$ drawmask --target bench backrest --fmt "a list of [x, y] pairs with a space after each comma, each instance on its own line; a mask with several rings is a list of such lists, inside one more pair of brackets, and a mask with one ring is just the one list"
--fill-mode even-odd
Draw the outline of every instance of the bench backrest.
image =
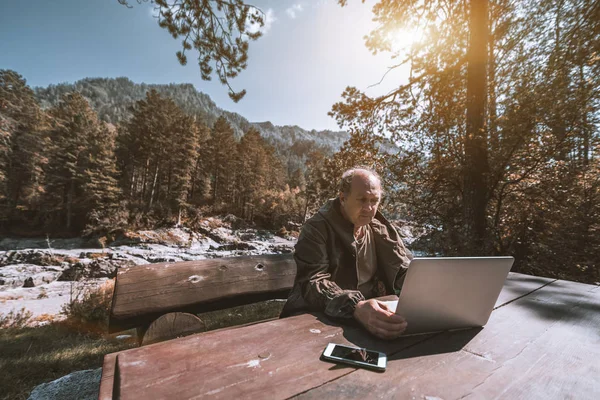
[[171, 263], [159, 263], [123, 268], [118, 271], [116, 279], [109, 324], [109, 332], [116, 332], [149, 324], [155, 319], [166, 313], [178, 311], [196, 313], [216, 310], [273, 299], [286, 299], [293, 284], [296, 273], [296, 266], [292, 254], [245, 256]]

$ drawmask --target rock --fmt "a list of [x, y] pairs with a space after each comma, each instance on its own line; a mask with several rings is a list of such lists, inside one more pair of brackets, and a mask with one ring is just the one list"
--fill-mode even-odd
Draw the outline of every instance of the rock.
[[244, 242], [235, 242], [237, 243], [226, 244], [228, 245], [223, 245], [218, 248], [218, 250], [254, 250], [257, 248], [256, 247], [248, 243]]
[[151, 263], [171, 263], [184, 261], [180, 258], [176, 257], [171, 257], [168, 256], [164, 257], [148, 257], [147, 260]]
[[[0, 270], [0, 278], [3, 283], [0, 283], [0, 285], [5, 285], [10, 288], [27, 287], [34, 287], [52, 282], [56, 280], [62, 272], [63, 267], [53, 266], [41, 266], [29, 264], [17, 264], [3, 267]], [[28, 284], [32, 286], [25, 286], [25, 281], [30, 278], [31, 280]]]
[[293, 250], [293, 246], [289, 246], [282, 244], [278, 245], [269, 246], [269, 250], [276, 254], [283, 254], [292, 253], [294, 249]]
[[292, 221], [288, 221], [285, 226], [285, 228], [289, 231], [300, 231], [302, 227], [302, 224], [300, 223], [296, 223]]
[[243, 227], [248, 225], [248, 224], [244, 219], [237, 217], [232, 214], [228, 214], [221, 220], [224, 222], [228, 224], [231, 228], [235, 230]]
[[237, 231], [236, 234], [239, 239], [243, 241], [247, 241], [256, 240], [257, 236], [256, 231], [252, 230], [247, 230], [243, 231]]
[[82, 279], [97, 278], [114, 278], [118, 268], [136, 265], [133, 261], [127, 260], [119, 260], [104, 258], [99, 258], [88, 262], [81, 261], [71, 265], [70, 267], [66, 268], [58, 278], [59, 281], [77, 281]]
[[132, 335], [126, 334], [121, 334], [123, 335], [119, 335], [115, 337], [115, 339], [120, 340], [124, 340], [132, 338]]
[[114, 241], [110, 243], [111, 247], [126, 245], [138, 245], [142, 243], [149, 244], [159, 244], [172, 247], [186, 247], [191, 239], [191, 234], [184, 229], [178, 228], [170, 228], [168, 229], [161, 229], [149, 231], [126, 232], [120, 233]]
[[32, 277], [29, 277], [25, 279], [23, 285], [24, 288], [28, 288], [35, 287], [35, 285]]
[[55, 256], [49, 251], [31, 249], [29, 250], [18, 250], [6, 252], [3, 257], [0, 258], [0, 266], [19, 264], [30, 264], [44, 266], [59, 265], [63, 258], [59, 256]]
[[231, 234], [231, 230], [222, 227], [214, 228], [205, 228], [200, 225], [197, 229], [199, 233], [200, 233], [212, 239], [218, 243], [225, 243], [234, 241], [237, 239]]
[[34, 388], [27, 400], [70, 400], [74, 399], [83, 400], [97, 400], [99, 393], [99, 387], [101, 378], [102, 368], [91, 370], [86, 370], [74, 372], [51, 382], [42, 384]]

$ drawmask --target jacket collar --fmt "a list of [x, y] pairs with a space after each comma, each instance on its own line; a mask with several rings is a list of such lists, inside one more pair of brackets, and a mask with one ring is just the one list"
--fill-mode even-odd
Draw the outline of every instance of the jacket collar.
[[353, 246], [354, 240], [354, 232], [353, 234], [354, 225], [343, 216], [341, 210], [341, 205], [339, 197], [329, 200], [322, 206], [318, 212], [328, 223], [342, 240], [344, 244], [355, 251], [355, 247]]

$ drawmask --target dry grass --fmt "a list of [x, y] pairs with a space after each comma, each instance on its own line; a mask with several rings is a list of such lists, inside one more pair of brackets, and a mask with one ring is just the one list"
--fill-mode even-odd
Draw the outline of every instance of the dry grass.
[[[108, 282], [96, 290], [85, 292], [65, 307], [66, 320], [58, 322], [52, 321], [51, 316], [43, 315], [33, 319], [30, 313], [23, 310], [0, 316], [0, 381], [0, 399], [26, 399], [35, 386], [58, 378], [78, 370], [101, 368], [104, 355], [136, 346], [135, 335], [128, 341], [116, 340], [113, 335], [107, 335], [107, 321], [113, 287], [113, 281]], [[38, 327], [30, 327], [31, 322], [36, 323], [44, 322], [48, 324]]]
[[104, 355], [132, 347], [136, 345], [131, 341], [126, 342], [106, 337], [101, 337], [76, 331], [62, 323], [52, 323], [45, 326], [35, 328], [25, 327], [4, 329], [0, 330], [0, 399], [26, 399], [35, 386], [51, 381], [75, 371], [101, 367]]
[[80, 290], [74, 287], [71, 301], [63, 306], [62, 313], [66, 315], [65, 324], [71, 327], [76, 331], [94, 333], [101, 335], [108, 331], [108, 326], [109, 316], [114, 286], [114, 279], [107, 281], [97, 288]]

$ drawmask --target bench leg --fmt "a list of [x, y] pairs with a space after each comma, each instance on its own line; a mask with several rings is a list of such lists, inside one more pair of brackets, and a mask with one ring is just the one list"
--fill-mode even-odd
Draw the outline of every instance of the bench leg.
[[149, 327], [144, 332], [140, 344], [145, 345], [184, 336], [195, 333], [206, 331], [205, 323], [195, 315], [187, 313], [178, 312], [174, 312], [163, 315], [151, 323]]

